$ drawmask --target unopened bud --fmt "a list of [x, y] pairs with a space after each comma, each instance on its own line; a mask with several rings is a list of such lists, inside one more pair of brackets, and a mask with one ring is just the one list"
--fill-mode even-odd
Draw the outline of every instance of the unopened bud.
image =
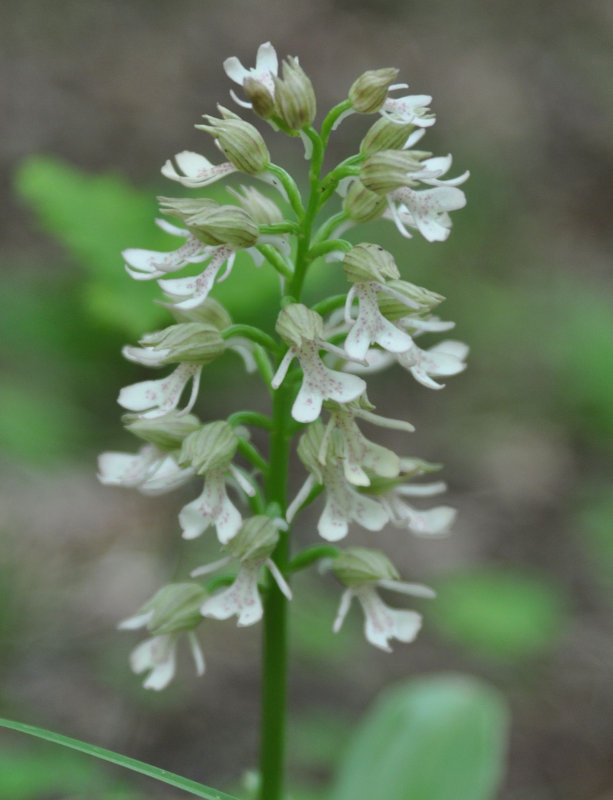
[[254, 112], [260, 117], [267, 120], [275, 114], [275, 105], [274, 98], [264, 84], [248, 75], [243, 82], [243, 88], [245, 95], [251, 104]]
[[317, 480], [321, 483], [323, 478], [321, 470], [322, 469], [321, 454], [323, 449], [325, 430], [323, 425], [319, 419], [309, 426], [301, 437], [297, 449], [297, 453], [300, 459], [309, 471], [313, 473]]
[[323, 338], [323, 321], [321, 316], [316, 312], [308, 308], [304, 304], [292, 303], [284, 307], [277, 318], [276, 330], [280, 337], [290, 346], [301, 347], [305, 341], [311, 342]]
[[361, 181], [356, 179], [351, 185], [343, 202], [343, 209], [354, 222], [365, 223], [381, 217], [387, 206], [385, 197], [374, 193], [365, 187]]
[[283, 80], [274, 75], [275, 91], [275, 101], [277, 113], [288, 127], [294, 130], [300, 130], [310, 125], [315, 117], [316, 109], [316, 99], [311, 81], [300, 66], [296, 58], [290, 57], [282, 63]]
[[255, 127], [232, 113], [220, 108], [225, 118], [219, 119], [208, 115], [204, 117], [209, 121], [210, 125], [196, 125], [197, 128], [208, 132], [217, 139], [221, 148], [230, 162], [239, 170], [245, 173], [254, 175], [263, 171], [270, 164], [270, 154], [262, 136]]
[[384, 68], [376, 70], [369, 70], [356, 79], [349, 90], [348, 97], [354, 110], [360, 113], [373, 113], [379, 111], [386, 99], [389, 88], [398, 75], [398, 68]]
[[368, 495], [382, 495], [387, 493], [411, 479], [440, 470], [443, 465], [428, 462], [421, 459], [409, 457], [400, 457], [400, 474], [396, 477], [387, 478], [376, 475], [371, 478], [371, 482], [368, 488]]
[[386, 318], [392, 320], [399, 319], [413, 313], [426, 313], [430, 311], [445, 299], [442, 295], [403, 280], [392, 280], [387, 283], [387, 288], [393, 292], [379, 292], [377, 300], [379, 309]]
[[343, 269], [348, 280], [353, 283], [362, 283], [374, 281], [384, 284], [387, 278], [399, 278], [400, 274], [394, 260], [393, 255], [379, 245], [368, 243], [362, 243], [353, 247], [345, 256], [343, 262]]
[[241, 206], [252, 218], [258, 225], [275, 224], [273, 223], [281, 222], [284, 218], [281, 211], [274, 201], [264, 195], [255, 188], [250, 186], [240, 186], [241, 191], [234, 190], [232, 187], [228, 187], [228, 191], [234, 195], [238, 200]]
[[178, 462], [181, 467], [193, 467], [198, 475], [204, 475], [211, 470], [227, 468], [235, 454], [238, 444], [238, 438], [230, 425], [224, 421], [216, 421], [205, 425], [199, 430], [187, 436], [184, 440]]
[[253, 560], [265, 559], [269, 557], [275, 548], [279, 540], [279, 522], [266, 515], [257, 515], [246, 520], [238, 532], [227, 544], [225, 549], [233, 556], [241, 561], [255, 559]]
[[169, 584], [161, 589], [139, 610], [138, 615], [150, 613], [151, 615], [147, 625], [148, 630], [154, 635], [171, 634], [196, 628], [202, 621], [200, 608], [208, 594], [202, 586], [195, 583], [184, 582]]
[[175, 324], [163, 330], [147, 334], [141, 338], [140, 343], [144, 348], [152, 348], [164, 357], [159, 363], [187, 363], [206, 364], [211, 362], [224, 352], [225, 346], [218, 329], [212, 326], [197, 322]]
[[420, 169], [420, 162], [416, 159], [413, 151], [385, 150], [371, 154], [364, 162], [360, 172], [360, 179], [367, 188], [379, 195], [385, 195], [399, 187], [412, 185], [411, 174]]
[[360, 153], [365, 156], [384, 150], [398, 150], [403, 148], [415, 126], [409, 124], [401, 124], [392, 121], [384, 117], [380, 117], [371, 127], [367, 132], [360, 145]]
[[211, 325], [221, 332], [227, 328], [232, 324], [232, 320], [227, 310], [216, 300], [209, 295], [198, 307], [186, 309], [180, 308], [172, 304], [162, 303], [159, 304], [168, 309], [173, 313], [178, 322], [198, 322]]
[[347, 586], [353, 586], [365, 583], [382, 580], [399, 580], [399, 574], [389, 558], [381, 551], [360, 547], [351, 547], [341, 552], [331, 563], [332, 570], [338, 579]]
[[135, 415], [125, 415], [122, 419], [127, 430], [144, 440], [162, 450], [170, 451], [180, 448], [184, 439], [189, 435], [200, 428], [201, 422], [197, 417], [191, 414], [183, 414], [177, 411], [172, 411], [162, 417], [152, 418], [146, 418]]
[[225, 205], [215, 207], [189, 217], [184, 221], [189, 229], [202, 241], [206, 244], [214, 246], [228, 245], [235, 248], [247, 248], [253, 246], [257, 241], [259, 233], [258, 227], [252, 218], [243, 209], [233, 205]]

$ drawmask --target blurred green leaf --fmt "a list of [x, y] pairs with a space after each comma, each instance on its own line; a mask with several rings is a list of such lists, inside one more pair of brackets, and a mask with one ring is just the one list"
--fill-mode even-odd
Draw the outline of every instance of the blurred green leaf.
[[60, 396], [47, 394], [41, 403], [40, 388], [7, 384], [0, 387], [0, 448], [11, 456], [27, 459], [36, 459], [42, 461], [53, 461], [66, 454], [74, 444], [75, 418], [79, 417], [78, 411]]
[[160, 294], [156, 282], [137, 282], [128, 277], [123, 267], [121, 250], [137, 246], [155, 249], [173, 249], [172, 238], [155, 227], [156, 206], [153, 194], [136, 190], [120, 177], [115, 175], [90, 176], [55, 158], [47, 156], [33, 156], [22, 163], [15, 176], [17, 192], [33, 209], [42, 228], [60, 241], [74, 257], [87, 276], [84, 299], [91, 313], [108, 327], [121, 330], [133, 337], [154, 326], [164, 313], [151, 301]]
[[0, 797], [12, 800], [35, 800], [57, 794], [73, 793], [82, 797], [86, 791], [89, 800], [140, 800], [143, 795], [108, 777], [92, 763], [68, 753], [59, 753], [17, 751], [0, 754]]
[[479, 653], [504, 658], [520, 658], [539, 654], [553, 646], [560, 632], [563, 621], [563, 599], [559, 591], [542, 578], [529, 574], [491, 569], [480, 569], [461, 574], [456, 573], [434, 583], [438, 598], [432, 603], [430, 615], [444, 634]]
[[501, 778], [506, 742], [507, 714], [503, 700], [497, 692], [475, 679], [458, 675], [423, 678], [409, 681], [384, 692], [359, 727], [350, 743], [329, 800], [489, 800], [493, 799]]
[[558, 401], [567, 414], [567, 421], [576, 429], [591, 436], [601, 446], [613, 447], [613, 357], [613, 302], [607, 292], [598, 287], [592, 288], [570, 284], [561, 287], [555, 299], [565, 322], [551, 327], [550, 339], [546, 344], [551, 366], [555, 373]]
[[592, 564], [596, 573], [613, 597], [613, 498], [609, 488], [598, 493], [592, 493], [584, 503], [578, 514], [577, 523], [577, 532]]

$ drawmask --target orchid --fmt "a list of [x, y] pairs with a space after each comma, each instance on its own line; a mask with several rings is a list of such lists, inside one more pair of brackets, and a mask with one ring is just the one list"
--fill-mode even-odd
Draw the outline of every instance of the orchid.
[[[420, 335], [445, 333], [455, 325], [432, 314], [445, 297], [408, 280], [412, 261], [407, 251], [394, 255], [377, 243], [344, 239], [346, 229], [382, 218], [391, 219], [405, 240], [416, 230], [428, 242], [443, 242], [451, 232], [451, 212], [463, 208], [466, 172], [450, 178], [452, 155], [438, 156], [416, 148], [435, 122], [429, 94], [401, 95], [395, 67], [370, 70], [359, 76], [316, 129], [318, 104], [312, 80], [294, 55], [280, 62], [270, 41], [259, 46], [254, 67], [247, 67], [234, 55], [223, 62], [226, 75], [243, 89], [233, 100], [269, 123], [278, 134], [302, 140], [308, 165], [308, 181], [296, 178], [274, 161], [260, 128], [222, 105], [196, 125], [223, 155], [219, 164], [189, 149], [164, 162], [161, 175], [186, 189], [206, 190], [215, 184], [215, 196], [158, 197], [161, 214], [179, 221], [176, 225], [160, 218], [156, 224], [180, 242], [172, 252], [130, 247], [123, 252], [125, 268], [134, 281], [156, 281], [174, 321], [122, 348], [124, 358], [143, 367], [173, 369], [161, 379], [140, 381], [121, 388], [118, 399], [127, 429], [145, 442], [137, 454], [109, 451], [99, 457], [99, 478], [105, 485], [131, 487], [145, 494], [162, 494], [198, 477], [201, 486], [178, 512], [177, 531], [189, 542], [214, 529], [205, 545], [221, 552], [190, 572], [200, 583], [169, 583], [119, 627], [147, 629], [147, 638], [132, 651], [130, 664], [148, 689], [161, 690], [175, 677], [178, 638], [187, 635], [198, 674], [204, 673], [204, 659], [195, 636], [197, 626], [235, 618], [239, 628], [264, 622], [263, 739], [258, 800], [280, 800], [287, 795], [281, 778], [287, 660], [285, 626], [292, 574], [316, 564], [333, 572], [344, 587], [333, 629], [338, 633], [355, 597], [363, 610], [365, 639], [381, 650], [390, 651], [390, 641], [412, 642], [423, 623], [419, 611], [387, 605], [382, 591], [430, 599], [434, 592], [423, 584], [404, 581], [385, 553], [362, 547], [338, 548], [359, 526], [383, 544], [388, 527], [430, 538], [448, 533], [457, 512], [447, 504], [421, 509], [421, 500], [444, 492], [444, 482], [421, 483], [415, 479], [439, 468], [363, 433], [364, 424], [404, 433], [415, 430], [411, 422], [377, 413], [367, 376], [398, 363], [427, 389], [442, 390], [441, 379], [463, 372], [469, 347], [453, 338], [420, 347]], [[202, 420], [190, 412], [198, 400], [203, 369], [230, 350], [239, 353], [249, 374], [202, 410], [230, 406], [224, 419]], [[361, 138], [359, 149], [325, 172], [328, 142], [341, 121], [352, 114], [374, 115], [375, 121]], [[303, 548], [294, 540], [300, 513], [321, 495], [321, 507], [302, 533], [317, 543]], [[219, 284], [227, 280], [232, 286], [233, 316], [222, 306]], [[295, 477], [291, 463], [296, 437], [303, 474]], [[239, 256], [262, 270], [247, 268], [239, 280], [234, 264]], [[327, 269], [326, 281], [312, 281], [312, 265]], [[260, 292], [258, 281], [272, 272], [278, 279]], [[209, 395], [217, 383], [214, 373], [206, 384]], [[336, 294], [328, 295], [321, 288], [334, 285]], [[294, 479], [299, 488], [289, 503]]]

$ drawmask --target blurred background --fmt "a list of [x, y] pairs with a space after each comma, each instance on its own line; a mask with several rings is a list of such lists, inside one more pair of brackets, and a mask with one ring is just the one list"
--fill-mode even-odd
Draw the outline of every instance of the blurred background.
[[[95, 455], [103, 449], [134, 450], [139, 445], [120, 428], [119, 387], [149, 376], [120, 358], [120, 346], [169, 319], [152, 301], [158, 288], [129, 280], [119, 253], [125, 247], [173, 248], [173, 242], [154, 227], [155, 194], [180, 194], [161, 179], [158, 170], [167, 157], [187, 148], [216, 158], [210, 139], [192, 127], [219, 102], [231, 105], [222, 60], [233, 54], [252, 66], [258, 44], [271, 39], [280, 55], [297, 54], [314, 84], [322, 111], [337, 103], [363, 70], [395, 65], [414, 93], [431, 93], [438, 121], [424, 142], [435, 154], [454, 153], [455, 174], [470, 168], [466, 209], [453, 214], [452, 235], [443, 245], [401, 240], [389, 223], [356, 232], [357, 240], [378, 240], [394, 252], [404, 277], [446, 295], [442, 316], [457, 321], [454, 336], [471, 344], [470, 368], [439, 393], [426, 390], [400, 370], [381, 377], [369, 392], [382, 414], [409, 416], [418, 431], [402, 443], [407, 453], [441, 463], [459, 519], [450, 538], [425, 542], [391, 530], [381, 541], [407, 579], [432, 584], [439, 598], [423, 607], [425, 627], [416, 645], [398, 646], [390, 657], [366, 645], [355, 609], [338, 637], [330, 633], [339, 591], [332, 580], [305, 574], [296, 579], [292, 637], [290, 760], [295, 797], [319, 796], [353, 726], [382, 687], [408, 676], [455, 671], [477, 676], [503, 693], [510, 708], [511, 726], [501, 800], [605, 800], [613, 797], [613, 720], [611, 611], [613, 602], [613, 502], [610, 461], [613, 450], [613, 304], [610, 269], [613, 144], [612, 5], [602, 0], [544, 2], [371, 0], [260, 1], [56, 0], [52, 3], [3, 0], [0, 32], [2, 76], [0, 361], [0, 522], [4, 547], [0, 561], [1, 713], [117, 750], [231, 791], [242, 771], [257, 764], [259, 629], [236, 630], [232, 622], [207, 626], [202, 639], [208, 666], [206, 678], [196, 680], [184, 652], [178, 681], [153, 697], [129, 671], [128, 654], [139, 638], [114, 629], [165, 581], [185, 578], [190, 568], [216, 556], [212, 536], [184, 545], [178, 535], [176, 513], [195, 493], [195, 487], [155, 499], [99, 486]], [[0, 796], [13, 800], [174, 798], [178, 793], [7, 733], [0, 754]], [[199, 413], [213, 420], [242, 405], [249, 390], [256, 404], [266, 401], [230, 358], [207, 369]], [[240, 266], [218, 293], [237, 319], [273, 326], [275, 277], [262, 274], [262, 289], [244, 291], [250, 272]], [[354, 116], [342, 125], [332, 142], [331, 163], [356, 147], [373, 118]], [[302, 147], [265, 130], [274, 160], [303, 176]], [[340, 288], [329, 264], [315, 269], [309, 289], [313, 298]], [[312, 515], [299, 530], [304, 542], [315, 541]]]

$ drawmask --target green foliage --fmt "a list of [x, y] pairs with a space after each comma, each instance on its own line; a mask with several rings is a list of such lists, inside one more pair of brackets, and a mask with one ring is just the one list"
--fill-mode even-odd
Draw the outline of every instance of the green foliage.
[[500, 695], [489, 687], [474, 679], [458, 675], [448, 675], [411, 680], [384, 692], [361, 724], [350, 742], [329, 800], [371, 800], [376, 797], [388, 800], [493, 800], [501, 778], [506, 741], [507, 713]]
[[451, 575], [434, 583], [438, 598], [432, 603], [431, 616], [443, 633], [468, 648], [480, 654], [507, 659], [512, 659], [538, 655], [548, 650], [555, 644], [563, 623], [563, 600], [559, 591], [542, 578], [516, 571], [512, 572], [493, 569], [481, 569]]
[[125, 784], [108, 776], [93, 763], [68, 753], [46, 752], [19, 751], [5, 752], [0, 755], [0, 797], [16, 800], [38, 800], [43, 797], [73, 795], [77, 797], [86, 797], [90, 800], [143, 800], [144, 795], [132, 789]]
[[56, 238], [70, 253], [84, 272], [87, 279], [83, 288], [83, 299], [87, 310], [99, 322], [112, 329], [118, 329], [132, 337], [142, 334], [143, 329], [154, 327], [163, 315], [161, 311], [151, 300], [159, 294], [155, 283], [140, 284], [132, 280], [123, 270], [120, 252], [129, 247], [140, 246], [148, 248], [172, 249], [172, 238], [158, 230], [152, 223], [155, 213], [155, 202], [151, 195], [134, 189], [121, 177], [113, 175], [90, 176], [52, 157], [33, 156], [23, 162], [16, 175], [16, 190], [32, 207], [42, 228]]
[[611, 599], [613, 599], [613, 499], [609, 488], [596, 493], [592, 493], [583, 503], [578, 513], [576, 523], [577, 533], [603, 588], [607, 590]]
[[0, 726], [12, 730], [45, 740], [130, 770], [183, 790], [188, 793], [206, 800], [236, 800], [236, 798], [191, 780], [162, 769], [97, 746], [31, 725], [4, 719], [0, 719]]
[[613, 405], [610, 400], [613, 395], [613, 341], [611, 322], [613, 318], [613, 303], [608, 295], [597, 288], [592, 289], [569, 285], [562, 288], [558, 301], [564, 320], [564, 325], [556, 325], [547, 344], [547, 351], [555, 371], [557, 395], [571, 427], [588, 436], [600, 447], [613, 447]]

